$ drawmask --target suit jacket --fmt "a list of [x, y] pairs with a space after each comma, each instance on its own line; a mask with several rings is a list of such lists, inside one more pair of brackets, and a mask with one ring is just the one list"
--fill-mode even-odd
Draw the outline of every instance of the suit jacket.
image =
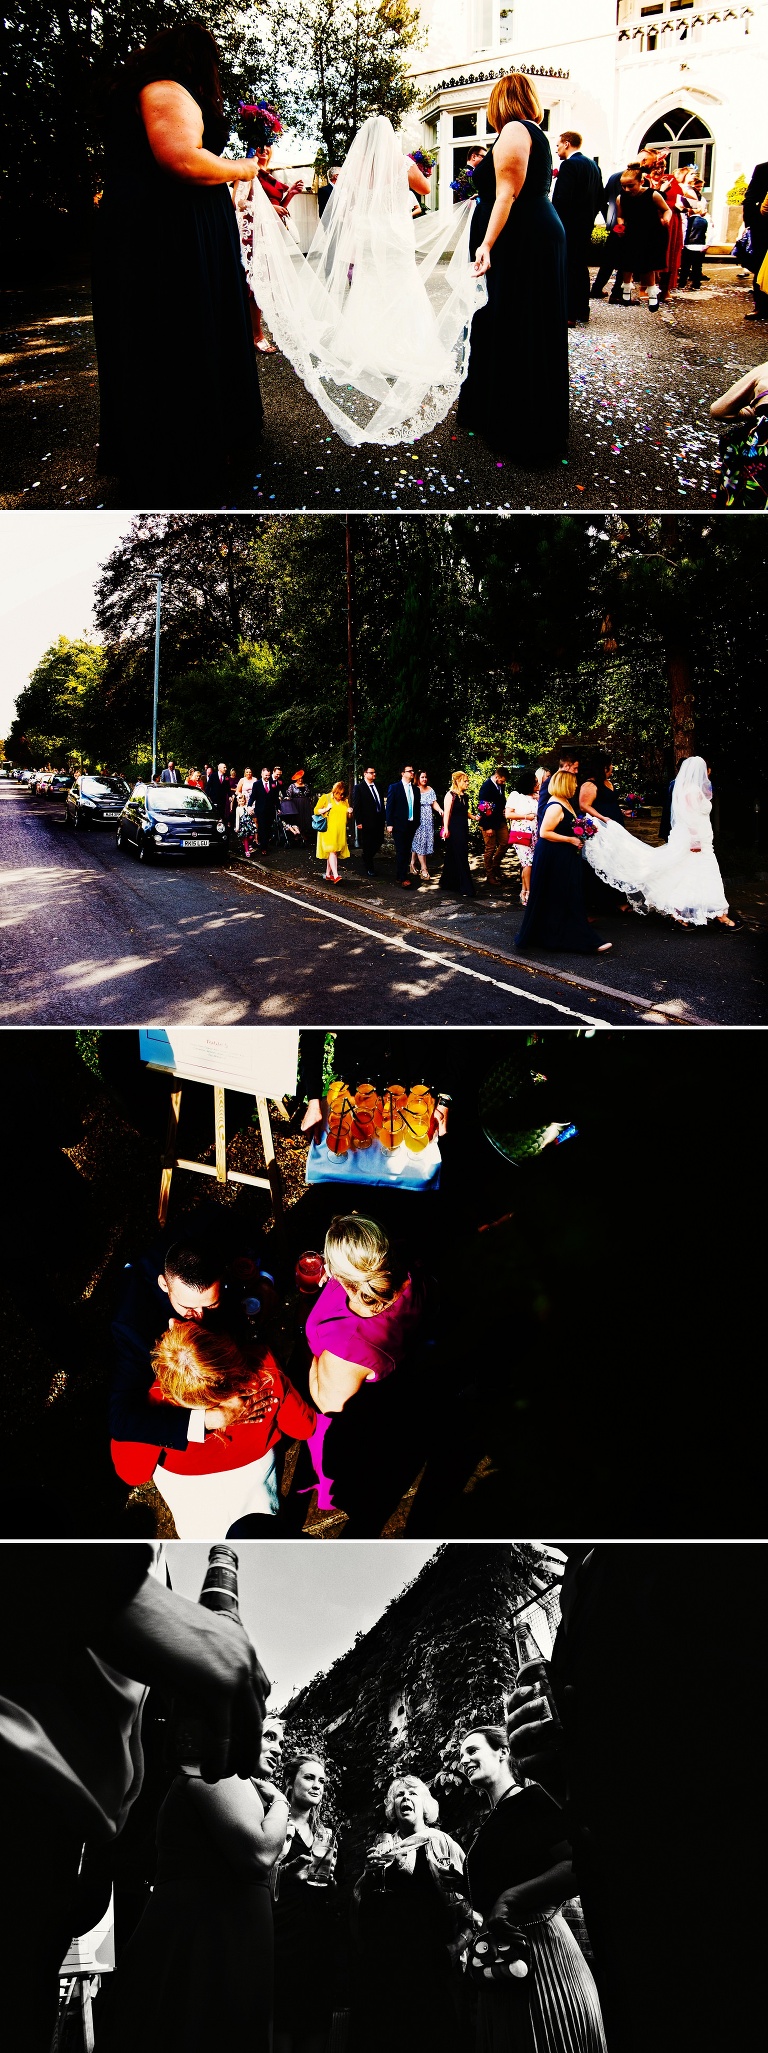
[[225, 818], [230, 792], [229, 783], [219, 777], [218, 772], [214, 771], [206, 781], [205, 793], [217, 815], [221, 818]]
[[609, 231], [615, 228], [617, 217], [616, 199], [621, 187], [621, 172], [616, 172], [607, 179], [603, 188], [601, 209]]
[[[406, 829], [409, 823], [408, 814], [408, 803], [402, 779], [400, 778], [389, 786], [386, 803], [386, 825], [391, 825], [396, 831]], [[421, 806], [419, 788], [415, 784], [411, 787], [413, 794], [413, 826], [415, 831], [420, 824]]]
[[165, 767], [161, 774], [160, 783], [167, 785], [181, 785], [183, 781], [177, 769], [172, 771]]
[[379, 792], [379, 804], [377, 805], [371, 787], [364, 779], [355, 785], [353, 792], [353, 809], [356, 822], [369, 834], [377, 827], [379, 832], [379, 838], [383, 840], [385, 823], [385, 803], [380, 787], [376, 787]]
[[260, 831], [268, 831], [274, 818], [278, 802], [276, 790], [271, 786], [267, 791], [260, 777], [254, 784], [251, 801], [252, 808], [255, 812], [258, 825]]
[[581, 152], [577, 152], [560, 163], [553, 196], [553, 204], [560, 217], [567, 234], [582, 234], [586, 237], [590, 232], [597, 214], [602, 208], [603, 195], [601, 173], [594, 161]]

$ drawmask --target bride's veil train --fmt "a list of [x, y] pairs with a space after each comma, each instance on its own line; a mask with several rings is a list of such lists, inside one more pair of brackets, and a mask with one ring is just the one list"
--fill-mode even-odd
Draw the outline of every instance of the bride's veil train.
[[[247, 269], [253, 293], [279, 345], [342, 439], [349, 444], [398, 444], [422, 436], [444, 418], [456, 398], [465, 373], [472, 317], [487, 297], [485, 281], [475, 277], [469, 258], [469, 228], [474, 202], [455, 206], [447, 221], [431, 213], [413, 222], [406, 159], [389, 121], [380, 115], [367, 120], [355, 138], [306, 258], [284, 228], [256, 180], [253, 189], [253, 239]], [[250, 189], [236, 188], [236, 204], [249, 204]]]
[[704, 758], [694, 756], [683, 761], [673, 788], [669, 842], [658, 847], [646, 845], [613, 820], [597, 824], [596, 836], [585, 843], [584, 854], [589, 864], [604, 882], [621, 892], [633, 910], [643, 915], [652, 910], [694, 926], [703, 926], [729, 911], [721, 874], [715, 855], [711, 820], [712, 790]]

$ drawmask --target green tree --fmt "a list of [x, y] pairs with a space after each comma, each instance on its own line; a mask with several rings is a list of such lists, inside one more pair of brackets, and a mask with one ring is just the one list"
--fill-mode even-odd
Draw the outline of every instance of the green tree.
[[103, 730], [102, 686], [104, 673], [104, 653], [101, 647], [85, 640], [72, 641], [62, 635], [47, 649], [17, 700], [15, 718], [6, 743], [8, 755], [13, 759], [15, 746], [26, 747], [33, 762], [52, 759], [86, 759], [98, 749]]
[[302, 136], [322, 140], [329, 162], [342, 162], [361, 124], [371, 115], [386, 114], [396, 128], [419, 98], [407, 69], [407, 53], [420, 40], [419, 12], [403, 0], [304, 0], [288, 0], [285, 6], [274, 0], [262, 14], [248, 54], [252, 71], [273, 90], [285, 115]]

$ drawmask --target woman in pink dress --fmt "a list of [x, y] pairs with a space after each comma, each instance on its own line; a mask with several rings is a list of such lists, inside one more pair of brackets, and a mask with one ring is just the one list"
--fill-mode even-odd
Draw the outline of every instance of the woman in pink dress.
[[319, 1512], [352, 1508], [361, 1479], [366, 1483], [371, 1523], [376, 1524], [375, 1506], [393, 1471], [393, 1461], [399, 1441], [403, 1400], [397, 1374], [409, 1345], [417, 1336], [425, 1313], [425, 1284], [415, 1264], [411, 1269], [400, 1250], [391, 1245], [383, 1229], [373, 1220], [354, 1214], [332, 1220], [324, 1246], [325, 1281], [306, 1323], [306, 1338], [312, 1353], [309, 1381], [311, 1400], [318, 1414], [315, 1432], [307, 1444], [317, 1481]]

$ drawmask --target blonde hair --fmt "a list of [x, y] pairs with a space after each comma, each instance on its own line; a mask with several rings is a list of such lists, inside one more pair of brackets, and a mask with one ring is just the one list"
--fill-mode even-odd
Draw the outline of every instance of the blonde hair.
[[354, 1214], [334, 1217], [327, 1232], [324, 1247], [324, 1260], [328, 1274], [371, 1306], [381, 1310], [394, 1301], [403, 1279], [397, 1274], [389, 1241], [382, 1227], [374, 1220]]
[[346, 798], [347, 794], [347, 784], [342, 780], [337, 780], [332, 787], [331, 795], [334, 801], [338, 802]]
[[571, 773], [563, 771], [559, 771], [549, 779], [549, 798], [571, 800], [576, 793], [578, 781], [577, 777]]
[[467, 772], [460, 770], [451, 773], [451, 784], [450, 788], [453, 793], [460, 795], [464, 790], [468, 789], [469, 783], [469, 778]]
[[406, 1774], [394, 1779], [388, 1789], [385, 1801], [385, 1819], [391, 1827], [395, 1825], [394, 1799], [397, 1792], [407, 1784], [415, 1787], [421, 1797], [424, 1823], [429, 1826], [435, 1825], [439, 1817], [439, 1804], [420, 1777], [412, 1774]]
[[152, 1353], [154, 1374], [166, 1401], [178, 1406], [217, 1407], [223, 1400], [236, 1395], [245, 1398], [261, 1395], [273, 1387], [273, 1378], [266, 1363], [271, 1359], [253, 1347], [243, 1352], [230, 1335], [212, 1331], [193, 1321], [176, 1321], [161, 1337]]
[[515, 72], [499, 80], [493, 88], [488, 101], [487, 117], [489, 126], [500, 134], [505, 124], [513, 120], [531, 120], [540, 124], [543, 118], [543, 108], [530, 78], [525, 73]]

